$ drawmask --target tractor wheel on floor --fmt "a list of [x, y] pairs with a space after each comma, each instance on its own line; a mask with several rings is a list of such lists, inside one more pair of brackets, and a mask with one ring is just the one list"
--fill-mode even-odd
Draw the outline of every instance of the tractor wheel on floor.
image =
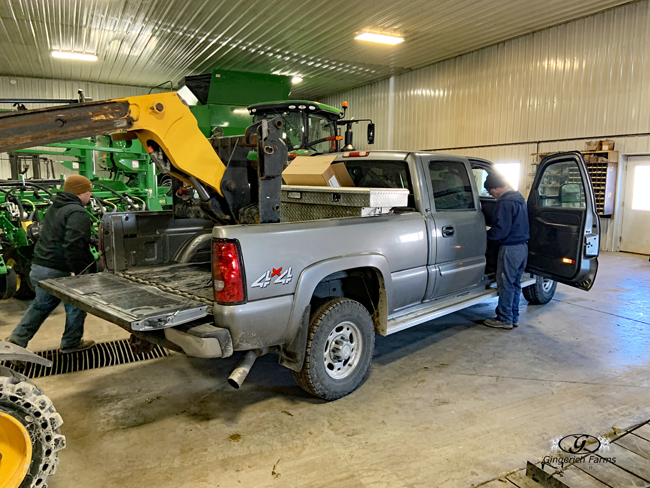
[[305, 358], [302, 371], [293, 373], [296, 382], [306, 391], [324, 400], [335, 400], [351, 393], [361, 385], [367, 376], [374, 351], [375, 333], [372, 319], [366, 308], [357, 301], [344, 298], [337, 298], [328, 301], [319, 307], [311, 317]]
[[12, 298], [15, 294], [17, 290], [17, 275], [13, 269], [8, 269], [7, 273], [0, 275], [0, 299], [7, 299]]
[[557, 282], [536, 275], [536, 283], [526, 287], [522, 290], [524, 296], [527, 301], [532, 304], [547, 304], [553, 297], [557, 287]]
[[0, 487], [15, 488], [32, 488], [46, 486], [46, 479], [55, 473], [58, 465], [58, 451], [65, 447], [65, 438], [60, 432], [60, 427], [63, 422], [60, 415], [55, 410], [49, 398], [33, 383], [25, 377], [5, 367], [0, 367], [0, 451], [2, 455], [0, 462]]
[[15, 271], [17, 278], [17, 284], [16, 291], [13, 297], [22, 300], [32, 300], [35, 296], [35, 291], [29, 278], [29, 274], [31, 270], [31, 262], [21, 256], [15, 248], [8, 248], [4, 255], [5, 263]]

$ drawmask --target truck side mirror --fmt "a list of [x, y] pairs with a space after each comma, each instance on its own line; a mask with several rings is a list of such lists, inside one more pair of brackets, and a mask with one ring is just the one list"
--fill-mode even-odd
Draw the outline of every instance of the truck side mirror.
[[368, 144], [374, 144], [375, 134], [375, 124], [373, 123], [369, 123], [367, 129], [367, 140]]

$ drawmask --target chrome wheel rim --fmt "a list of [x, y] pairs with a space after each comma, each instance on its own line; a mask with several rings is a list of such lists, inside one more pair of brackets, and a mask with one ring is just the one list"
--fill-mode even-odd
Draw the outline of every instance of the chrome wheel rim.
[[325, 347], [323, 358], [325, 370], [330, 377], [337, 380], [345, 378], [351, 374], [359, 363], [363, 348], [363, 345], [360, 328], [354, 323], [350, 321], [344, 321], [334, 327], [328, 336]]
[[543, 282], [542, 287], [545, 292], [550, 292], [553, 286], [554, 281], [549, 279], [543, 279]]

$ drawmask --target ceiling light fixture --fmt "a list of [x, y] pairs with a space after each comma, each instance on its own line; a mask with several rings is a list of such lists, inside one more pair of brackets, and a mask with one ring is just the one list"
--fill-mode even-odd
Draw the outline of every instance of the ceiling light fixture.
[[355, 39], [360, 40], [379, 43], [386, 44], [395, 45], [400, 43], [404, 41], [403, 37], [365, 32], [356, 36]]
[[98, 60], [97, 56], [92, 54], [82, 53], [63, 51], [52, 51], [51, 53], [52, 57], [56, 58], [76, 60], [89, 61], [93, 62]]
[[292, 81], [293, 84], [301, 83], [303, 80], [303, 78], [298, 76], [294, 76], [291, 81]]

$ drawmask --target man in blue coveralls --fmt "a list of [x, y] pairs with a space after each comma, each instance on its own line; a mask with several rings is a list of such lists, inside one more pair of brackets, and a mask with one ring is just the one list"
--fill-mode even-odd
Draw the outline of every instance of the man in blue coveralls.
[[487, 233], [487, 237], [499, 246], [496, 277], [499, 300], [496, 310], [497, 318], [485, 320], [484, 325], [495, 328], [510, 329], [518, 326], [519, 312], [519, 303], [521, 292], [521, 280], [527, 263], [529, 232], [529, 227], [527, 203], [524, 197], [517, 191], [511, 189], [503, 177], [496, 173], [491, 173], [486, 179], [484, 185], [489, 194], [497, 200], [492, 216], [492, 226]]

